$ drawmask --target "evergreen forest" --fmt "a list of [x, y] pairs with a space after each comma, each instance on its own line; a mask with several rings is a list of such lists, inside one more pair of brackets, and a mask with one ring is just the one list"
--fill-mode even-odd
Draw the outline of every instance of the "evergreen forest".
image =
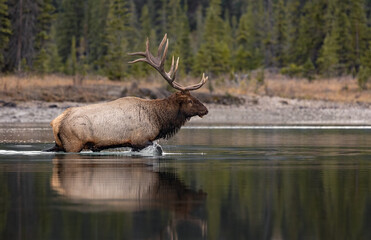
[[20, 73], [29, 72], [37, 74], [63, 73], [69, 75], [84, 75], [89, 74], [106, 76], [113, 80], [124, 80], [130, 76], [145, 76], [149, 68], [143, 64], [127, 65], [132, 58], [126, 53], [144, 50], [146, 38], [149, 37], [152, 51], [156, 51], [156, 47], [167, 32], [170, 42], [168, 55], [180, 56], [180, 74], [197, 76], [204, 72], [211, 77], [223, 74], [245, 74], [257, 69], [272, 69], [283, 74], [311, 79], [315, 76], [332, 77], [346, 75], [359, 76], [361, 88], [371, 74], [371, 0], [171, 0], [0, 0], [0, 65], [2, 73]]

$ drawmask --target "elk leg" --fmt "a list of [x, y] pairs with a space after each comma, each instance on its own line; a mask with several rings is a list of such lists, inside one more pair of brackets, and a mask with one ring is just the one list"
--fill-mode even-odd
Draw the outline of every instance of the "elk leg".
[[65, 150], [68, 152], [81, 152], [79, 151], [83, 150], [85, 144], [81, 142], [81, 141], [77, 139], [72, 139], [74, 140], [67, 141], [63, 141]]
[[63, 147], [58, 146], [56, 143], [53, 147], [47, 149], [43, 149], [42, 152], [55, 152], [64, 151]]
[[147, 141], [146, 143], [142, 145], [138, 145], [132, 146], [132, 151], [138, 152], [147, 147], [153, 145], [153, 142], [151, 141]]

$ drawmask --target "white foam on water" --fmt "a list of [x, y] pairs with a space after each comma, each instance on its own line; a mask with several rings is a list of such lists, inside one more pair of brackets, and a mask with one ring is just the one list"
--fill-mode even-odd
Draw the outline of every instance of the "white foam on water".
[[109, 149], [99, 152], [85, 151], [81, 152], [81, 154], [86, 155], [114, 155], [133, 156], [137, 156], [150, 157], [161, 156], [164, 154], [161, 145], [154, 143], [154, 144], [147, 147], [139, 151], [135, 151], [129, 148], [121, 148]]
[[307, 130], [318, 129], [330, 129], [328, 130], [334, 129], [355, 130], [360, 129], [371, 130], [371, 125], [321, 125], [288, 125], [284, 126], [272, 125], [252, 126], [236, 125], [222, 125], [220, 126], [186, 126], [182, 128], [187, 129], [248, 129], [246, 130], [253, 129], [286, 129], [299, 130], [304, 129], [302, 130], [309, 129]]
[[207, 154], [202, 152], [196, 153], [177, 153], [173, 152], [175, 153], [168, 152], [164, 152], [163, 154], [164, 156], [166, 155], [170, 155], [168, 156], [173, 155], [196, 155], [200, 156], [205, 155]]
[[0, 155], [24, 155], [28, 156], [41, 155], [51, 155], [55, 153], [51, 152], [35, 151], [25, 151], [9, 150], [0, 150]]

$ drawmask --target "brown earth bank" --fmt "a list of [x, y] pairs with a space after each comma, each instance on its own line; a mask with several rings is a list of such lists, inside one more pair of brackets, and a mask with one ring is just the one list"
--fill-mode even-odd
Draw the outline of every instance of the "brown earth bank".
[[[202, 119], [196, 117], [191, 120], [191, 124], [229, 124], [252, 125], [352, 125], [371, 125], [371, 94], [369, 90], [359, 90], [356, 81], [351, 78], [316, 80], [311, 82], [301, 79], [290, 79], [274, 75], [266, 79], [263, 83], [250, 79], [239, 79], [226, 82], [222, 79], [213, 80], [213, 86], [206, 87], [192, 93], [208, 106], [209, 114]], [[36, 77], [22, 78], [12, 76], [0, 78], [0, 123], [29, 123], [33, 122], [48, 123], [68, 107], [79, 106], [96, 102], [107, 101], [126, 96], [135, 96], [152, 99], [165, 97], [171, 94], [165, 83], [148, 79], [123, 82], [114, 82], [99, 78], [93, 78], [85, 80], [82, 86], [73, 86], [71, 78], [52, 76], [41, 78]], [[208, 92], [213, 87], [213, 93]], [[198, 79], [191, 79], [194, 83]]]

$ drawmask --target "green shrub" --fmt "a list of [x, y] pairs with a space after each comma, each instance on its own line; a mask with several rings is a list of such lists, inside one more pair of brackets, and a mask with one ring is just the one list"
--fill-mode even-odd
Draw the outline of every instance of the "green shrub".
[[365, 67], [361, 66], [359, 71], [358, 74], [357, 78], [358, 82], [358, 86], [363, 90], [367, 89], [367, 83], [369, 80], [371, 75], [371, 70], [367, 67]]
[[304, 67], [303, 66], [299, 66], [293, 63], [288, 66], [281, 69], [280, 73], [284, 75], [286, 75], [290, 77], [300, 77], [302, 76], [304, 71]]

